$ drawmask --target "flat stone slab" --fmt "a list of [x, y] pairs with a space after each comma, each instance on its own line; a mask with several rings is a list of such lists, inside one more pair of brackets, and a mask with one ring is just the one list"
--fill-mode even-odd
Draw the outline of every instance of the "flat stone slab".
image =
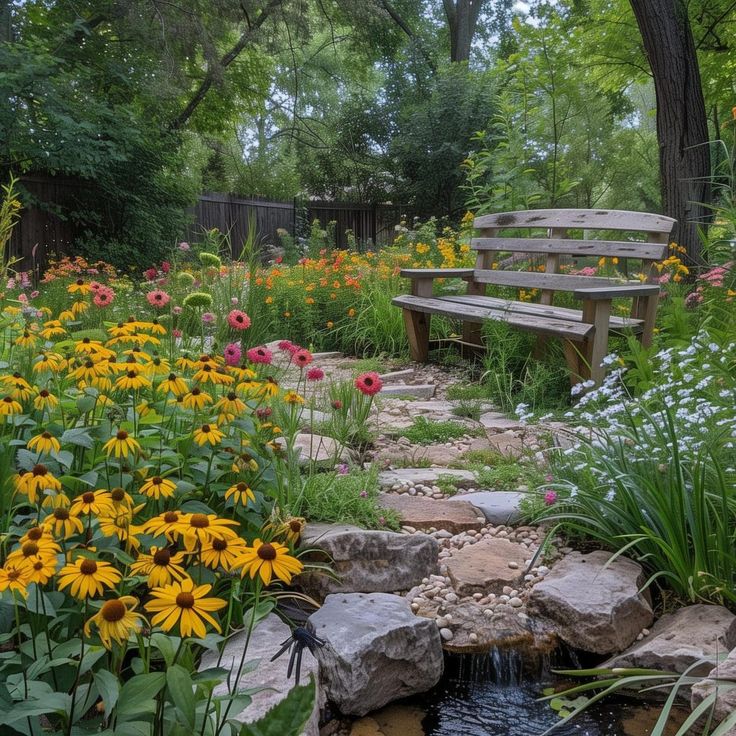
[[383, 471], [378, 474], [379, 485], [384, 488], [389, 488], [395, 485], [401, 485], [418, 484], [431, 486], [436, 485], [441, 476], [449, 480], [451, 478], [454, 485], [459, 488], [473, 487], [477, 482], [475, 475], [469, 471], [441, 468], [406, 468], [388, 471]]
[[525, 573], [525, 562], [530, 554], [529, 549], [522, 545], [503, 538], [496, 538], [467, 545], [457, 550], [446, 560], [447, 572], [457, 593], [462, 596], [468, 596], [477, 593], [501, 593], [504, 586], [513, 586], [521, 581]]
[[490, 433], [487, 440], [490, 449], [510, 458], [518, 458], [523, 454], [524, 448], [524, 443], [521, 437], [520, 437], [512, 431], [507, 431], [496, 433]]
[[429, 690], [439, 681], [443, 668], [443, 655], [439, 631], [435, 622], [412, 614], [409, 602], [404, 597], [382, 593], [365, 594], [330, 594], [320, 609], [310, 616], [307, 627], [327, 643], [317, 650], [322, 681], [329, 701], [335, 704], [343, 714], [362, 716], [393, 701]]
[[385, 383], [389, 383], [397, 380], [402, 379], [408, 378], [414, 375], [415, 371], [413, 368], [409, 368], [396, 371], [389, 372], [384, 374], [380, 374], [381, 381]]
[[[251, 695], [252, 701], [244, 711], [229, 716], [242, 723], [251, 723], [260, 719], [272, 708], [282, 701], [295, 684], [293, 672], [291, 679], [287, 678], [289, 656], [288, 652], [271, 663], [271, 658], [279, 651], [283, 642], [291, 636], [291, 629], [273, 612], [257, 625], [252, 634], [245, 657], [246, 662], [257, 661], [256, 667], [251, 672], [245, 667], [237, 684], [237, 690], [260, 689]], [[234, 677], [240, 665], [247, 636], [245, 631], [233, 635], [225, 645], [221, 660], [218, 665], [218, 653], [207, 650], [202, 655], [199, 671], [219, 666], [232, 672]], [[319, 736], [320, 687], [318, 662], [306, 648], [302, 654], [300, 683], [306, 683], [311, 675], [315, 681], [317, 694], [313, 711], [301, 736]], [[228, 695], [228, 682], [222, 682], [214, 688], [214, 695]]]
[[391, 464], [399, 462], [403, 464], [409, 463], [417, 463], [421, 461], [440, 466], [445, 466], [457, 460], [462, 453], [456, 446], [436, 445], [405, 445], [397, 444], [383, 450], [375, 457], [380, 461]]
[[345, 355], [341, 352], [337, 351], [329, 351], [325, 352], [312, 353], [314, 360], [338, 359], [342, 359]]
[[397, 512], [400, 516], [404, 525], [411, 526], [418, 530], [443, 529], [455, 534], [473, 529], [478, 529], [485, 524], [485, 519], [475, 507], [469, 503], [458, 502], [450, 503], [446, 500], [438, 500], [405, 494], [384, 494], [379, 495], [379, 505], [384, 508], [391, 509]]
[[480, 510], [488, 522], [494, 525], [513, 525], [519, 523], [522, 519], [520, 504], [525, 495], [517, 492], [491, 491], [479, 491], [473, 493], [459, 494], [447, 500], [451, 502], [467, 501]]
[[647, 596], [639, 591], [645, 579], [640, 565], [622, 556], [610, 563], [611, 553], [599, 550], [585, 555], [578, 552], [571, 553], [555, 564], [545, 578], [532, 589], [527, 605], [528, 614], [548, 619], [553, 625], [560, 638], [572, 647], [597, 654], [612, 654], [620, 652], [633, 643], [642, 629], [650, 626], [653, 620], [653, 613]]
[[421, 399], [429, 399], [434, 395], [436, 388], [436, 384], [395, 384], [382, 387], [381, 394], [385, 396], [406, 396], [415, 397]]
[[[703, 659], [710, 659], [715, 662], [719, 654], [736, 647], [736, 616], [722, 606], [695, 604], [662, 616], [655, 624], [648, 636], [605, 664], [606, 667], [649, 668], [681, 673]], [[689, 676], [707, 675], [713, 664], [705, 664], [691, 672]]]
[[321, 573], [304, 573], [297, 580], [298, 584], [310, 594], [320, 599], [331, 593], [343, 592], [347, 593], [358, 592], [368, 593], [407, 590], [420, 583], [422, 579], [437, 571], [438, 563], [439, 543], [430, 536], [401, 534], [387, 531], [370, 531], [347, 525], [315, 524], [309, 523], [302, 538], [302, 547], [316, 550], [306, 554], [305, 558], [324, 562], [327, 557], [331, 560], [331, 567], [338, 576], [338, 580]]
[[497, 432], [504, 432], [510, 430], [518, 430], [523, 427], [518, 420], [510, 418], [497, 412], [488, 412], [483, 414], [479, 417], [479, 421], [485, 429]]
[[319, 410], [306, 408], [302, 413], [300, 419], [300, 425], [302, 429], [309, 429], [313, 424], [317, 425], [325, 423], [329, 421], [331, 417], [328, 413]]
[[311, 462], [319, 464], [329, 464], [349, 461], [349, 452], [333, 438], [317, 434], [299, 433], [294, 440], [294, 447], [300, 452], [299, 459], [299, 465], [305, 465]]

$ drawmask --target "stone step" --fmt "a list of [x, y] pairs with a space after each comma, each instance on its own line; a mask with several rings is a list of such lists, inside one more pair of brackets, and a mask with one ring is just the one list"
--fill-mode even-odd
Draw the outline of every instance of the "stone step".
[[475, 475], [469, 471], [443, 468], [404, 468], [395, 470], [383, 471], [378, 474], [379, 485], [383, 488], [391, 488], [396, 485], [401, 486], [417, 485], [418, 484], [431, 486], [437, 484], [441, 477], [451, 480], [454, 485], [459, 488], [473, 487], [477, 482]]
[[415, 371], [414, 368], [404, 369], [383, 374], [379, 375], [383, 383], [390, 383], [395, 381], [398, 379], [402, 379], [410, 377], [414, 375]]
[[514, 587], [522, 583], [525, 572], [526, 562], [530, 554], [529, 550], [523, 545], [501, 538], [480, 541], [474, 544], [467, 545], [457, 550], [446, 560], [447, 572], [457, 593], [462, 596], [469, 596], [475, 593], [493, 593], [500, 594], [505, 586]]
[[512, 491], [479, 491], [472, 493], [459, 494], [450, 498], [448, 502], [469, 502], [483, 514], [488, 522], [494, 525], [513, 525], [519, 523], [522, 518], [520, 506], [524, 494]]
[[466, 531], [480, 529], [485, 523], [485, 517], [479, 514], [478, 510], [469, 503], [459, 502], [449, 503], [445, 500], [438, 500], [403, 494], [380, 494], [378, 502], [381, 507], [394, 510], [400, 515], [403, 524], [422, 531], [428, 531], [433, 528], [447, 530], [452, 534], [456, 534]]
[[344, 353], [337, 351], [328, 351], [324, 352], [312, 353], [314, 360], [335, 360], [344, 358]]
[[430, 399], [434, 395], [436, 388], [436, 384], [397, 384], [393, 385], [384, 386], [381, 391], [381, 395], [386, 396], [402, 396], [415, 397], [421, 399]]

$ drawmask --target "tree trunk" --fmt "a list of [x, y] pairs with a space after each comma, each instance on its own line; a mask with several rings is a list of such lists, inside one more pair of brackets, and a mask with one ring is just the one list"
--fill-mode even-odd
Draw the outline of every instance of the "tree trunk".
[[451, 62], [468, 61], [481, 7], [484, 0], [443, 0], [443, 4], [448, 23], [451, 46]]
[[657, 129], [663, 214], [677, 219], [672, 238], [687, 249], [687, 256], [691, 264], [702, 263], [702, 249], [697, 227], [707, 227], [710, 212], [707, 206], [711, 198], [709, 140], [706, 112], [695, 46], [685, 3], [681, 0], [630, 0], [639, 27], [654, 80], [657, 109]]

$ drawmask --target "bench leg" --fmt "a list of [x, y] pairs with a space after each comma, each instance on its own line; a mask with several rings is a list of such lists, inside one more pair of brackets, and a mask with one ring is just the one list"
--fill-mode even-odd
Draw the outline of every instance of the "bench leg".
[[659, 293], [657, 295], [639, 298], [638, 308], [639, 316], [643, 321], [643, 329], [639, 336], [639, 339], [643, 347], [647, 348], [651, 345], [656, 321], [656, 316], [659, 300]]
[[602, 360], [606, 356], [608, 349], [609, 324], [612, 300], [599, 300], [597, 301], [585, 301], [583, 305], [583, 322], [594, 324], [594, 332], [583, 342], [583, 354], [585, 361], [585, 376], [593, 381], [597, 386], [601, 383], [605, 375], [605, 368], [602, 364]]
[[470, 358], [476, 357], [484, 351], [482, 336], [482, 325], [478, 323], [473, 323], [464, 321], [462, 325], [462, 338], [461, 353], [463, 357]]
[[402, 309], [403, 316], [408, 338], [410, 353], [412, 360], [423, 363], [428, 361], [429, 343], [430, 315], [422, 312], [413, 311], [408, 309]]
[[563, 348], [566, 361], [569, 369], [571, 386], [574, 386], [583, 380], [584, 370], [581, 359], [582, 356], [580, 346], [566, 338], [563, 342]]

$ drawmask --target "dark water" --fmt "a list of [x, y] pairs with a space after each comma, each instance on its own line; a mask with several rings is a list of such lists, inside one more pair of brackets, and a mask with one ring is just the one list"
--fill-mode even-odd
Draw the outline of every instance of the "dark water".
[[[442, 681], [434, 690], [411, 702], [422, 710], [421, 730], [425, 736], [539, 736], [561, 720], [558, 714], [551, 709], [548, 702], [538, 701], [545, 687], [578, 684], [562, 680], [551, 672], [552, 667], [570, 668], [571, 661], [550, 661], [548, 657], [539, 657], [530, 663], [515, 652], [502, 653], [497, 650], [487, 655], [450, 655], [446, 661], [446, 671]], [[645, 736], [650, 733], [659, 715], [657, 708], [632, 699], [616, 698], [595, 706], [569, 723], [554, 730], [552, 736]], [[675, 733], [678, 728], [674, 727], [666, 733]]]

